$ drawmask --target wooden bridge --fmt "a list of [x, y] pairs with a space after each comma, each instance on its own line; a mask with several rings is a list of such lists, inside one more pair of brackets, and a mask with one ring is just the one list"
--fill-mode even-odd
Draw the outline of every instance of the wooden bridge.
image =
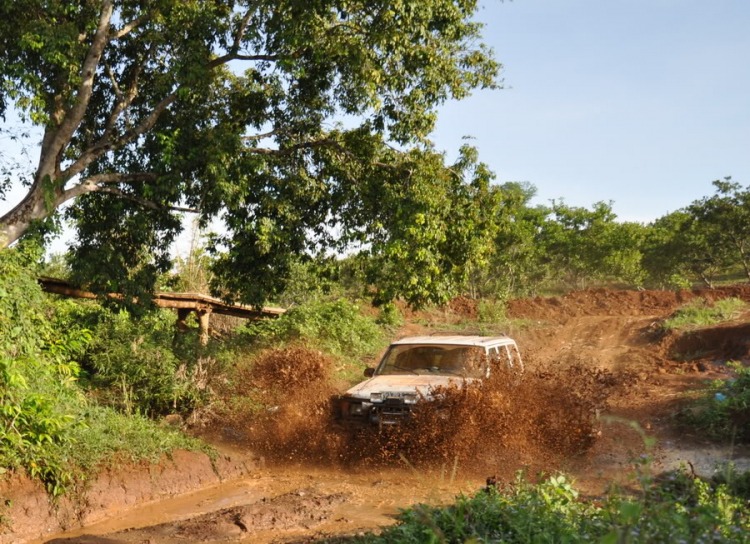
[[[186, 328], [185, 321], [191, 312], [196, 313], [200, 327], [200, 335], [201, 343], [206, 344], [209, 336], [210, 316], [213, 313], [232, 316], [252, 320], [276, 318], [285, 313], [285, 309], [272, 307], [264, 307], [260, 309], [244, 305], [228, 304], [219, 299], [202, 294], [194, 293], [159, 292], [154, 294], [153, 303], [159, 307], [176, 309], [178, 316], [177, 326], [182, 330]], [[47, 277], [39, 277], [38, 281], [45, 292], [76, 298], [89, 299], [99, 298], [95, 293], [81, 289], [66, 280]], [[108, 295], [113, 298], [122, 298], [121, 294], [113, 293]]]

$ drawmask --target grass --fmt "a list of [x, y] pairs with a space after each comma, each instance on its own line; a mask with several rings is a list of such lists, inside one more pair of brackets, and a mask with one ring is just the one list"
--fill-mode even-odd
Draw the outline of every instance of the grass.
[[745, 302], [737, 298], [728, 298], [710, 304], [707, 300], [699, 299], [682, 306], [669, 318], [664, 321], [661, 327], [665, 330], [680, 330], [691, 329], [709, 326], [731, 320], [739, 316], [748, 307]]
[[74, 431], [72, 443], [62, 452], [72, 461], [73, 465], [85, 473], [92, 474], [103, 468], [114, 468], [120, 465], [144, 461], [156, 463], [175, 450], [180, 449], [203, 452], [213, 459], [216, 454], [214, 449], [204, 442], [168, 427], [163, 427], [148, 418], [138, 415], [125, 415], [107, 407], [91, 406], [85, 415], [86, 425]]

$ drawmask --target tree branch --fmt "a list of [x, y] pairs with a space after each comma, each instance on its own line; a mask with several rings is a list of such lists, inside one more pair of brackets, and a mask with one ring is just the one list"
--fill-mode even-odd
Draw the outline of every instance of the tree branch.
[[242, 139], [245, 140], [258, 140], [262, 139], [287, 132], [287, 130], [281, 129], [275, 129], [268, 132], [260, 134], [249, 136], [243, 136]]
[[106, 186], [103, 187], [99, 186], [95, 192], [111, 194], [118, 196], [125, 199], [133, 201], [145, 207], [156, 210], [166, 210], [191, 213], [200, 213], [199, 209], [190, 208], [170, 205], [163, 205], [135, 195], [128, 194], [117, 188]]
[[237, 35], [235, 37], [231, 52], [235, 54], [238, 53], [241, 45], [241, 41], [243, 37], [250, 19], [254, 10], [248, 9], [242, 20], [238, 29]]
[[159, 176], [154, 173], [136, 173], [132, 174], [112, 173], [94, 175], [62, 193], [55, 202], [57, 207], [66, 201], [88, 193], [97, 192], [110, 194], [136, 202], [145, 207], [158, 210], [168, 210], [192, 213], [200, 213], [199, 209], [160, 204], [139, 196], [126, 193], [119, 188], [106, 185], [117, 183], [131, 183], [156, 180]]
[[337, 141], [330, 139], [323, 139], [307, 142], [303, 142], [279, 149], [261, 148], [246, 148], [245, 150], [251, 153], [279, 156], [289, 154], [301, 149], [316, 148], [326, 146], [333, 146], [340, 147], [340, 145]]
[[147, 12], [127, 23], [119, 30], [110, 33], [110, 40], [115, 40], [119, 39], [123, 37], [139, 26], [150, 18], [151, 14]]
[[90, 47], [81, 69], [81, 80], [73, 106], [69, 109], [51, 141], [46, 153], [41, 159], [37, 174], [42, 176], [49, 175], [57, 170], [57, 161], [61, 151], [69, 141], [82, 120], [89, 103], [93, 90], [93, 83], [97, 67], [108, 38], [110, 23], [113, 11], [113, 0], [102, 0], [102, 6], [98, 26]]
[[109, 137], [98, 142], [83, 152], [78, 160], [62, 173], [62, 179], [68, 180], [80, 173], [92, 162], [102, 154], [108, 150], [117, 148], [149, 130], [153, 127], [161, 113], [171, 104], [177, 99], [177, 93], [175, 91], [163, 99], [146, 118], [139, 125], [128, 130], [119, 138], [112, 140]]
[[132, 174], [114, 173], [109, 173], [105, 174], [97, 174], [90, 177], [85, 181], [96, 184], [125, 183], [130, 183], [148, 181], [155, 181], [158, 179], [158, 175], [154, 173], [136, 173]]

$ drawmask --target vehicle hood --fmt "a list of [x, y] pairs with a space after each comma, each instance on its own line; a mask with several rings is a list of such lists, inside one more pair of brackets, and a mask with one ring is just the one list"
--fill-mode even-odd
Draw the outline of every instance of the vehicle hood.
[[401, 394], [412, 392], [416, 392], [429, 399], [432, 389], [453, 385], [459, 386], [465, 383], [475, 382], [477, 378], [466, 378], [458, 376], [432, 375], [383, 375], [373, 377], [358, 384], [347, 391], [345, 396], [366, 400], [370, 399], [370, 394], [376, 392]]

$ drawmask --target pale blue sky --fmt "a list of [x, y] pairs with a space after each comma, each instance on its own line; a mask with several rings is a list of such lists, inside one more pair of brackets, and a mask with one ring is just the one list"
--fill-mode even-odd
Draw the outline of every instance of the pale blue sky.
[[505, 90], [480, 92], [465, 101], [444, 106], [434, 140], [441, 149], [457, 150], [462, 135], [473, 135], [482, 160], [488, 163], [502, 181], [530, 181], [539, 188], [539, 203], [562, 196], [570, 204], [587, 206], [598, 200], [615, 200], [614, 209], [622, 219], [648, 221], [712, 192], [711, 181], [729, 175], [744, 185], [750, 184], [750, 0], [517, 0], [510, 2], [486, 0], [478, 19], [486, 23], [485, 37], [504, 66]]
[[[494, 47], [497, 59], [504, 64], [505, 90], [479, 92], [463, 101], [442, 106], [434, 142], [454, 157], [464, 135], [473, 136], [481, 158], [498, 174], [498, 181], [530, 181], [539, 188], [538, 203], [562, 196], [569, 204], [587, 206], [599, 200], [614, 200], [614, 208], [622, 220], [649, 221], [712, 192], [710, 181], [728, 175], [744, 185], [750, 184], [750, 0], [518, 0], [512, 1], [486, 0], [477, 18], [486, 24], [485, 41]], [[23, 194], [19, 186], [0, 207], [0, 213], [10, 208]], [[57, 251], [63, 249], [70, 232], [54, 244]], [[179, 239], [182, 246], [190, 235], [186, 233]]]

